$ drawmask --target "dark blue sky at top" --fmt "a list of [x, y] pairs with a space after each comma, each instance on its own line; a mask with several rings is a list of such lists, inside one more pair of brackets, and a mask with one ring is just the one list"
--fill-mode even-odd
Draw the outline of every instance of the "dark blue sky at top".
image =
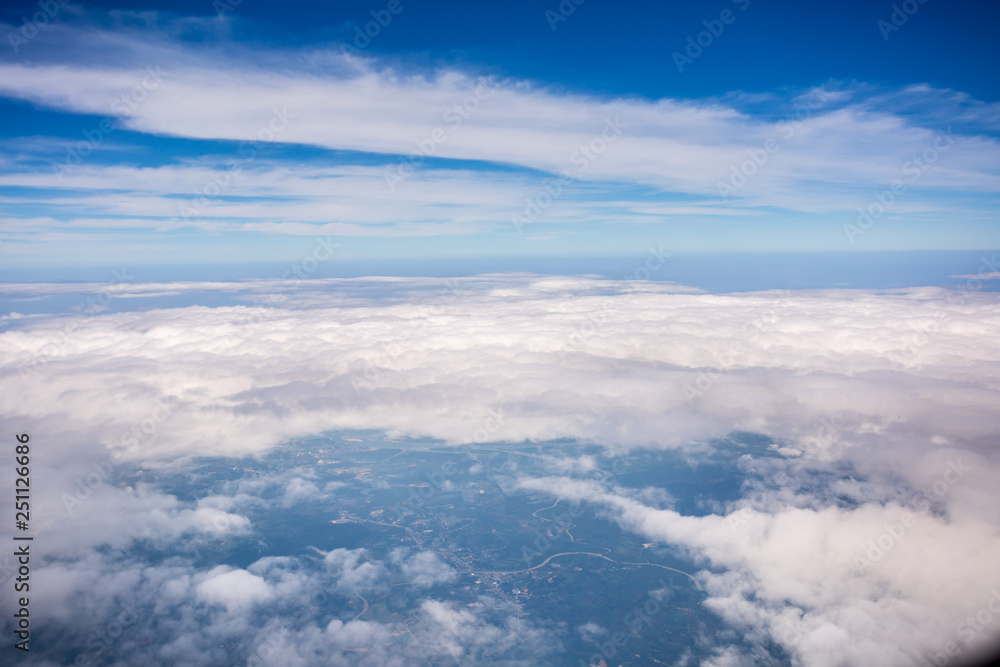
[[[918, 7], [901, 28], [885, 40], [876, 23], [893, 15], [893, 2], [878, 0], [829, 2], [748, 0], [734, 1], [668, 2], [618, 2], [587, 0], [553, 31], [544, 11], [558, 9], [559, 0], [485, 0], [478, 2], [402, 0], [403, 9], [365, 50], [372, 54], [405, 56], [405, 61], [419, 67], [451, 63], [484, 68], [584, 92], [684, 98], [720, 96], [737, 90], [754, 93], [807, 87], [831, 80], [854, 81], [895, 86], [919, 83], [958, 90], [984, 101], [1000, 100], [1000, 78], [995, 73], [1000, 54], [1000, 3], [981, 1], [912, 0], [910, 8]], [[370, 12], [384, 10], [389, 0], [339, 0], [335, 2], [270, 2], [243, 0], [228, 14], [234, 18], [233, 36], [240, 41], [278, 46], [319, 45], [353, 40], [355, 27], [372, 20]], [[703, 55], [679, 74], [670, 55], [685, 50], [687, 38], [705, 29], [703, 21], [716, 19], [724, 9], [732, 9], [737, 17]], [[87, 3], [91, 10], [160, 10], [184, 15], [215, 16], [217, 12], [210, 0], [144, 0], [140, 2]], [[37, 3], [4, 3], [3, 18], [17, 24]]]

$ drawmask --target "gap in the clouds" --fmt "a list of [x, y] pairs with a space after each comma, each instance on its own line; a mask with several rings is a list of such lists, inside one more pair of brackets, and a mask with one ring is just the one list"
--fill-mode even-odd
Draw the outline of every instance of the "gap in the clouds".
[[[284, 441], [259, 456], [199, 458], [179, 468], [122, 473], [125, 485], [149, 481], [186, 504], [218, 507], [251, 520], [251, 530], [241, 535], [225, 534], [226, 520], [219, 523], [220, 534], [189, 535], [166, 548], [147, 541], [136, 544], [125, 556], [153, 563], [179, 554], [206, 571], [221, 564], [242, 569], [267, 558], [290, 559], [309, 568], [320, 568], [323, 554], [337, 549], [360, 550], [359, 563], [387, 563], [399, 549], [431, 553], [458, 573], [452, 582], [412, 590], [389, 577], [362, 591], [367, 600], [363, 620], [406, 621], [398, 615], [424, 598], [450, 599], [462, 608], [476, 608], [486, 596], [517, 607], [526, 618], [550, 619], [568, 648], [566, 665], [577, 664], [596, 650], [576, 629], [595, 622], [613, 633], [630, 630], [629, 614], [644, 607], [650, 619], [628, 638], [629, 653], [677, 659], [703, 635], [713, 636], [725, 628], [719, 618], [701, 605], [706, 594], [685, 575], [701, 568], [685, 552], [624, 531], [614, 518], [589, 506], [554, 502], [551, 495], [518, 488], [519, 478], [555, 476], [625, 488], [653, 505], [697, 507], [706, 495], [728, 500], [738, 493], [741, 472], [733, 462], [693, 460], [704, 449], [613, 452], [603, 446], [566, 439], [543, 442], [488, 442], [454, 446], [428, 437], [407, 437], [370, 429], [344, 430]], [[306, 602], [311, 618], [321, 626], [336, 618], [346, 621], [363, 613], [355, 590], [333, 590]], [[739, 451], [767, 452], [769, 440], [737, 435]]]
[[[723, 514], [744, 496], [748, 482], [786, 460], [774, 439], [762, 434], [735, 432], [726, 437], [676, 448], [643, 447], [626, 450], [572, 439], [539, 441], [450, 444], [432, 437], [394, 435], [378, 429], [347, 429], [280, 442], [259, 455], [199, 457], [177, 465], [140, 471], [135, 466], [123, 468], [115, 483], [130, 485], [150, 483], [184, 503], [196, 504], [208, 498], [229, 498], [228, 511], [248, 515], [254, 524], [253, 535], [235, 538], [214, 540], [229, 564], [242, 567], [264, 556], [291, 556], [311, 548], [385, 548], [397, 527], [435, 507], [450, 516], [437, 516], [443, 526], [466, 520], [484, 507], [505, 503], [535, 507], [515, 483], [524, 476], [564, 476], [648, 495], [643, 502], [687, 516]], [[596, 516], [591, 524], [581, 525], [576, 539], [630, 539], [612, 519]], [[512, 568], [520, 552], [501, 549], [493, 554]], [[755, 470], [746, 461], [773, 462]], [[380, 508], [388, 519], [368, 520]], [[367, 512], [357, 512], [358, 502], [371, 507]]]
[[[548, 627], [566, 647], [560, 665], [582, 665], [615, 635], [622, 641], [603, 653], [605, 658], [635, 657], [635, 664], [651, 664], [650, 657], [673, 665], [686, 654], [705, 659], [716, 647], [742, 644], [739, 634], [704, 603], [709, 595], [690, 578], [709, 565], [683, 550], [625, 530], [611, 513], [588, 504], [576, 505], [519, 485], [519, 480], [544, 478], [596, 483], [653, 508], [674, 510], [685, 516], [704, 516], [717, 507], [731, 507], [743, 491], [746, 458], [779, 462], [778, 441], [761, 433], [743, 432], [677, 449], [622, 449], [569, 439], [532, 442], [481, 442], [455, 446], [431, 437], [410, 437], [375, 429], [346, 429], [289, 439], [254, 457], [201, 457], [173, 467], [141, 469], [121, 464], [110, 484], [171, 494], [184, 506], [221, 511], [200, 520], [201, 531], [189, 531], [172, 540], [139, 539], [122, 549], [98, 548], [108, 562], [208, 573], [219, 567], [245, 569], [271, 580], [276, 576], [308, 577], [312, 588], [276, 610], [300, 625], [362, 620], [391, 626], [413, 622], [414, 611], [425, 599], [446, 600], [457, 609], [476, 611], [492, 600], [516, 610], [519, 618]], [[425, 585], [412, 585], [420, 562], [442, 575]], [[764, 647], [771, 664], [787, 664], [788, 657], [778, 645]], [[240, 515], [250, 520], [248, 531], [232, 531]], [[404, 560], [425, 553], [424, 560]]]
[[[702, 484], [727, 502], [737, 498], [743, 474], [733, 457], [727, 457], [719, 447], [678, 450], [645, 449], [616, 453], [600, 445], [568, 439], [540, 442], [483, 442], [458, 445], [428, 437], [393, 435], [381, 430], [350, 429], [281, 442], [260, 455], [241, 457], [207, 457], [193, 459], [178, 467], [151, 468], [139, 474], [123, 469], [121, 481], [127, 484], [150, 482], [186, 503], [196, 503], [208, 497], [242, 498], [229, 512], [244, 512], [253, 519], [255, 535], [244, 545], [248, 551], [230, 554], [241, 567], [263, 556], [288, 556], [313, 546], [322, 549], [385, 546], [388, 524], [435, 507], [452, 515], [460, 509], [472, 511], [485, 507], [480, 501], [534, 504], [514, 485], [518, 476], [552, 474], [635, 488], [677, 486], [675, 501], [696, 515], [704, 515]], [[595, 525], [580, 528], [583, 535], [622, 535], [620, 528], [613, 522], [595, 518]], [[387, 511], [385, 522], [367, 520], [371, 512], [358, 513], [356, 503]], [[740, 445], [732, 451], [774, 456], [765, 449]], [[513, 565], [521, 552], [514, 550], [500, 558]], [[290, 528], [280, 515], [293, 513], [298, 523]], [[450, 524], [449, 517], [440, 517], [442, 526]], [[421, 490], [431, 490], [426, 498]]]

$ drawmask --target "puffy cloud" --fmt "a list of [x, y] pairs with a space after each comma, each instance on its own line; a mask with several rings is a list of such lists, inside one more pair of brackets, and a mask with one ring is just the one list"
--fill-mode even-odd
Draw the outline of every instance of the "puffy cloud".
[[[800, 664], [833, 666], [873, 661], [888, 665], [908, 665], [955, 642], [968, 655], [1000, 639], [1000, 624], [967, 642], [971, 629], [965, 620], [985, 603], [1000, 580], [990, 576], [992, 555], [1000, 548], [996, 525], [965, 514], [949, 502], [950, 520], [935, 513], [927, 497], [910, 504], [867, 502], [851, 509], [839, 508], [831, 498], [811, 498], [818, 508], [787, 507], [776, 501], [768, 512], [734, 509], [727, 515], [688, 516], [642, 503], [626, 490], [606, 487], [594, 481], [564, 478], [522, 478], [521, 487], [607, 508], [624, 528], [669, 545], [682, 548], [710, 568], [697, 573], [710, 597], [705, 604], [762, 645], [772, 640], [782, 644]], [[983, 483], [969, 470], [947, 476], [957, 485]], [[736, 658], [720, 654], [719, 665]], [[947, 492], [930, 498], [948, 500]]]
[[[108, 484], [109, 477], [91, 477], [89, 481], [81, 475], [73, 481], [72, 476], [80, 470], [69, 464], [64, 468], [46, 466], [35, 470], [56, 482], [51, 493], [38, 495], [34, 502], [45, 509], [36, 526], [53, 537], [47, 546], [47, 552], [61, 556], [71, 556], [86, 548], [97, 547], [125, 548], [138, 539], [159, 547], [165, 547], [191, 538], [204, 539], [246, 534], [250, 528], [250, 521], [241, 514], [227, 511], [220, 506], [231, 502], [220, 503], [215, 498], [205, 498], [193, 503], [179, 501], [175, 496], [164, 493], [151, 484], [139, 484], [134, 487]], [[85, 474], [93, 470], [84, 468]]]
[[323, 497], [323, 492], [312, 482], [300, 477], [294, 477], [288, 481], [282, 501], [284, 505], [289, 506], [301, 502], [315, 499]]
[[[118, 554], [92, 552], [77, 559], [35, 567], [32, 576], [49, 584], [32, 594], [32, 618], [51, 631], [45, 655], [64, 652], [72, 663], [83, 665], [121, 663], [155, 666], [181, 663], [199, 666], [246, 661], [250, 665], [359, 665], [460, 664], [469, 659], [481, 662], [488, 657], [547, 665], [546, 656], [560, 647], [558, 641], [546, 630], [518, 616], [517, 611], [484, 597], [482, 607], [458, 611], [448, 603], [426, 598], [405, 610], [408, 632], [415, 641], [404, 641], [398, 624], [356, 619], [345, 603], [351, 592], [329, 594], [323, 590], [328, 578], [323, 561], [309, 556], [266, 558], [251, 563], [246, 569], [218, 566], [207, 570], [178, 555], [162, 563], [141, 562]], [[36, 664], [55, 665], [42, 658]]]
[[608, 630], [599, 624], [591, 621], [577, 627], [577, 632], [580, 634], [584, 641], [591, 642], [599, 640], [602, 636], [607, 634]]
[[458, 572], [453, 568], [441, 560], [437, 554], [427, 551], [418, 552], [407, 558], [409, 550], [404, 548], [399, 548], [390, 553], [390, 560], [398, 565], [407, 582], [418, 587], [428, 587], [436, 584], [453, 582], [458, 579]]
[[476, 437], [517, 440], [574, 437], [623, 446], [654, 445], [673, 446], [739, 429], [767, 433], [814, 457], [841, 457], [872, 441], [906, 443], [916, 459], [941, 445], [977, 450], [989, 441], [997, 409], [990, 378], [1000, 362], [1000, 349], [989, 335], [1000, 319], [995, 299], [989, 293], [969, 294], [950, 304], [951, 291], [932, 289], [889, 292], [846, 291], [715, 295], [685, 293], [669, 285], [636, 283], [625, 288], [594, 279], [515, 276], [461, 279], [449, 284], [430, 281], [407, 286], [403, 300], [367, 301], [366, 294], [396, 290], [402, 281], [331, 280], [299, 287], [284, 281], [247, 286], [245, 297], [267, 303], [262, 291], [292, 290], [279, 307], [183, 308], [79, 317], [17, 319], [0, 337], [5, 360], [0, 377], [12, 390], [2, 399], [3, 414], [17, 414], [23, 429], [43, 422], [78, 453], [106, 447], [130, 461], [173, 460], [202, 453], [243, 454], [263, 450], [286, 438], [330, 429], [379, 427], [459, 442]]
[[337, 577], [337, 586], [343, 590], [352, 590], [361, 587], [371, 587], [384, 573], [384, 568], [382, 564], [377, 562], [361, 562], [368, 552], [364, 549], [356, 549], [352, 550], [340, 548], [323, 554], [324, 565]]
[[[319, 662], [332, 665], [397, 666], [426, 663], [446, 665], [482, 664], [551, 664], [549, 657], [560, 649], [560, 643], [548, 632], [519, 617], [513, 610], [484, 597], [485, 605], [475, 609], [456, 609], [451, 603], [435, 600], [424, 600], [408, 620], [404, 632], [386, 624], [360, 620], [344, 621], [335, 619], [322, 628], [312, 624], [301, 627], [288, 627], [276, 622], [260, 633], [256, 648], [250, 655], [255, 664], [305, 666]], [[414, 641], [399, 641], [400, 634], [407, 634]]]
[[229, 613], [239, 612], [250, 608], [254, 605], [268, 600], [274, 595], [266, 581], [260, 577], [240, 569], [233, 569], [223, 566], [219, 566], [208, 573], [205, 579], [196, 587], [198, 600], [211, 604], [219, 604], [225, 606]]

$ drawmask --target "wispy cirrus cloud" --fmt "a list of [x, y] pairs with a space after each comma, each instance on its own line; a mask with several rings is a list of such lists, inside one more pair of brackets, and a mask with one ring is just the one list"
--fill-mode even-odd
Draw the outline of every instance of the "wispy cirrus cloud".
[[[722, 218], [741, 217], [756, 225], [805, 220], [851, 222], [876, 193], [919, 169], [919, 180], [896, 202], [886, 220], [924, 223], [948, 216], [949, 223], [964, 220], [976, 230], [992, 216], [1000, 183], [995, 106], [920, 84], [897, 90], [828, 81], [812, 91], [714, 99], [651, 99], [587, 95], [481, 71], [445, 66], [422, 71], [336, 49], [249, 49], [198, 21], [181, 24], [146, 14], [140, 28], [128, 20], [116, 25], [80, 22], [50, 25], [25, 52], [0, 64], [0, 95], [61, 112], [109, 117], [111, 130], [70, 168], [65, 168], [76, 143], [58, 146], [43, 137], [8, 157], [0, 182], [7, 187], [7, 200], [26, 222], [13, 227], [20, 239], [31, 220], [58, 220], [44, 230], [72, 234], [84, 219], [94, 228], [121, 228], [121, 220], [147, 220], [156, 231], [175, 228], [260, 237], [305, 234], [311, 225], [344, 236], [485, 235], [512, 231], [510, 219], [541, 191], [545, 179], [569, 172], [572, 181], [539, 219], [547, 234], [574, 223], [605, 229], [624, 223], [677, 222], [719, 225]], [[205, 142], [201, 156], [165, 154], [150, 163], [141, 145], [123, 155], [120, 147], [146, 135]], [[947, 153], [922, 170], [920, 160], [944, 132], [949, 138]], [[396, 183], [392, 175], [400, 163], [412, 165], [415, 173]], [[295, 147], [336, 151], [321, 159], [304, 157]], [[199, 45], [180, 37], [185, 29], [210, 35]], [[601, 137], [608, 121], [621, 129], [613, 144]], [[720, 186], [735, 178], [740, 187], [720, 198]], [[473, 95], [486, 79], [491, 83], [488, 97]], [[148, 67], [158, 74], [156, 86], [148, 85]], [[283, 118], [279, 132], [271, 128], [276, 113]], [[802, 112], [803, 99], [820, 100]], [[839, 223], [830, 234], [840, 242]], [[761, 158], [763, 146], [778, 146]], [[43, 48], [58, 41], [59, 51]]]

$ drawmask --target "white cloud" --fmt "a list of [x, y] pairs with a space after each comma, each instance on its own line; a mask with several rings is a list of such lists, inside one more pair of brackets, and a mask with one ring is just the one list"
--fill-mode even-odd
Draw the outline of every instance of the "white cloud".
[[[243, 283], [228, 292], [257, 304], [277, 290], [287, 294], [281, 308], [195, 307], [85, 316], [11, 318], [0, 336], [0, 427], [45, 438], [32, 468], [49, 483], [36, 496], [39, 537], [62, 562], [41, 573], [68, 596], [118, 566], [97, 551], [147, 540], [159, 545], [178, 536], [253, 529], [238, 510], [255, 489], [274, 488], [277, 497], [312, 498], [320, 489], [302, 471], [230, 488], [232, 500], [216, 495], [188, 504], [148, 486], [116, 487], [101, 479], [70, 516], [61, 500], [115, 451], [120, 465], [167, 468], [195, 456], [244, 455], [271, 449], [290, 438], [339, 428], [374, 428], [462, 443], [498, 413], [495, 440], [576, 438], [614, 448], [685, 447], [694, 457], [707, 440], [736, 431], [762, 432], [799, 456], [743, 459], [748, 481], [741, 499], [706, 516], [682, 516], [660, 490], [626, 489], [595, 483], [593, 459], [547, 460], [555, 477], [522, 481], [526, 488], [595, 504], [650, 541], [682, 547], [698, 560], [710, 607], [753, 639], [779, 642], [805, 664], [906, 664], [914, 650], [933, 651], [963, 639], [962, 620], [989, 602], [1000, 512], [993, 500], [1000, 476], [995, 440], [1000, 368], [1000, 302], [995, 293], [955, 292], [932, 288], [886, 291], [842, 290], [710, 295], [661, 284], [614, 285], [593, 278], [514, 275], [435, 280], [368, 279]], [[322, 575], [286, 561], [266, 561], [243, 570], [205, 571], [176, 562], [158, 570], [123, 565], [113, 592], [141, 584], [168, 603], [194, 595], [220, 614], [198, 638], [163, 646], [164, 656], [183, 656], [214, 646], [263, 601], [284, 604]], [[453, 580], [453, 570], [431, 553], [402, 554], [381, 562], [363, 550], [335, 549], [315, 561], [340, 595], [401, 580], [421, 586]], [[417, 637], [437, 656], [480, 656], [490, 638], [509, 648], [523, 629], [502, 613], [482, 632], [480, 613], [429, 600], [420, 608]], [[285, 638], [290, 664], [308, 664], [313, 651], [330, 649], [349, 663], [348, 645], [369, 641], [371, 659], [402, 659], [382, 652], [386, 626], [343, 620], [297, 628]], [[130, 287], [132, 294], [192, 291], [206, 285], [163, 284]], [[41, 288], [17, 288], [23, 299], [42, 295]], [[916, 517], [897, 540], [905, 511]], [[93, 603], [103, 609], [115, 606], [110, 597]], [[726, 654], [717, 660], [755, 659]]]
[[[934, 438], [944, 437], [956, 447], [977, 449], [990, 438], [996, 403], [989, 379], [1000, 362], [1000, 350], [989, 335], [1000, 319], [993, 295], [969, 293], [950, 306], [947, 291], [930, 289], [883, 293], [846, 291], [720, 295], [683, 294], [655, 282], [617, 293], [605, 282], [584, 278], [562, 279], [523, 276], [462, 279], [450, 286], [441, 281], [416, 281], [404, 290], [406, 302], [366, 302], [369, 291], [399, 289], [403, 281], [276, 282], [247, 286], [247, 296], [265, 302], [264, 293], [287, 291], [281, 307], [187, 308], [69, 318], [23, 318], [0, 336], [3, 353], [3, 414], [20, 414], [21, 429], [44, 423], [80, 451], [93, 451], [92, 442], [137, 462], [207, 453], [243, 454], [262, 450], [283, 439], [330, 429], [379, 427], [461, 441], [481, 428], [490, 408], [503, 406], [505, 423], [495, 436], [504, 439], [576, 437], [624, 445], [676, 445], [742, 428], [787, 439], [813, 456], [838, 456], [872, 440], [912, 441], [915, 448], [935, 448]], [[390, 395], [399, 407], [388, 414], [380, 407]], [[827, 418], [836, 419], [836, 435], [822, 427]]]
[[598, 641], [603, 636], [607, 634], [608, 630], [596, 622], [591, 621], [577, 627], [577, 631], [585, 642], [590, 642]]
[[[47, 646], [70, 653], [79, 664], [101, 664], [114, 659], [128, 664], [156, 666], [182, 663], [200, 667], [246, 659], [250, 664], [308, 666], [320, 661], [334, 666], [372, 665], [447, 664], [456, 655], [481, 662], [486, 655], [545, 664], [546, 655], [559, 649], [558, 640], [493, 599], [482, 597], [483, 607], [455, 612], [449, 603], [426, 599], [404, 610], [409, 632], [416, 642], [401, 641], [397, 624], [349, 619], [354, 613], [344, 604], [351, 593], [327, 595], [322, 587], [327, 578], [322, 561], [307, 556], [260, 559], [244, 569], [220, 566], [205, 570], [180, 555], [159, 563], [142, 563], [112, 552], [91, 552], [78, 559], [35, 565], [31, 577], [48, 584], [32, 594], [32, 619], [52, 631]], [[308, 609], [313, 604], [322, 605], [320, 615]]]
[[257, 604], [265, 602], [273, 596], [273, 592], [265, 581], [260, 577], [241, 569], [231, 569], [225, 566], [220, 566], [207, 573], [204, 581], [198, 584], [197, 589], [198, 599], [209, 604], [224, 605], [230, 614], [247, 610]]
[[[425, 165], [393, 192], [387, 185], [385, 167], [368, 164], [316, 165], [256, 154], [217, 193], [209, 188], [211, 202], [186, 219], [178, 208], [227, 174], [226, 164], [245, 155], [205, 155], [182, 163], [140, 168], [83, 159], [57, 182], [49, 165], [39, 171], [37, 159], [9, 158], [0, 184], [33, 188], [8, 197], [39, 213], [7, 220], [12, 234], [85, 235], [90, 228], [133, 235], [139, 229], [164, 231], [182, 228], [262, 234], [413, 235], [467, 234], [510, 227], [510, 217], [541, 191], [544, 175], [570, 171], [575, 179], [543, 219], [559, 224], [688, 221], [697, 216], [757, 216], [763, 206], [805, 213], [854, 213], [897, 178], [907, 183], [909, 191], [892, 204], [891, 216], [948, 213], [949, 219], [992, 212], [977, 196], [993, 197], [1000, 186], [996, 162], [997, 142], [987, 134], [996, 121], [996, 107], [927, 86], [887, 91], [868, 86], [832, 84], [778, 101], [792, 110], [805, 99], [822, 100], [795, 121], [756, 117], [740, 110], [738, 98], [697, 100], [602, 97], [558, 91], [515, 79], [499, 79], [462, 124], [455, 124], [447, 109], [475, 96], [480, 76], [448, 67], [424, 73], [402, 73], [383, 61], [327, 51], [270, 52], [222, 40], [211, 44], [182, 41], [149, 14], [146, 28], [121, 25], [112, 30], [81, 24], [53, 24], [36, 37], [37, 51], [0, 65], [0, 95], [70, 112], [115, 116], [116, 101], [139, 87], [146, 92], [118, 122], [131, 130], [174, 137], [243, 141], [265, 130], [271, 141], [377, 154], [391, 161], [411, 154], [436, 131], [445, 131], [448, 140], [435, 143], [433, 157], [477, 161], [500, 169], [451, 169]], [[771, 140], [779, 146], [728, 198], [720, 198], [718, 188]], [[913, 180], [913, 161], [949, 133], [947, 149]], [[293, 114], [278, 133], [266, 130], [277, 109]], [[51, 142], [39, 141], [46, 161], [63, 162], [65, 150], [53, 153]], [[621, 135], [610, 143], [600, 138], [609, 121], [622, 125]], [[160, 83], [142, 88], [147, 66], [161, 68]], [[593, 144], [601, 156], [584, 160], [580, 148]], [[110, 138], [92, 150], [118, 152]], [[187, 28], [206, 31], [205, 25], [193, 20]]]
[[458, 579], [458, 572], [449, 565], [442, 561], [438, 555], [429, 551], [420, 551], [407, 558], [409, 550], [404, 548], [397, 548], [390, 553], [390, 560], [398, 566], [407, 583], [420, 587], [426, 587], [438, 584], [454, 582]]
[[319, 489], [314, 483], [300, 477], [293, 477], [287, 484], [285, 490], [285, 494], [283, 498], [283, 505], [288, 506], [302, 502], [317, 499], [323, 497], [323, 493]]
[[346, 591], [351, 591], [358, 588], [373, 586], [384, 574], [384, 567], [380, 562], [361, 562], [367, 555], [366, 549], [356, 549], [352, 550], [339, 548], [324, 554], [323, 560], [324, 564], [337, 578], [337, 584], [340, 589]]
[[[759, 642], [778, 641], [796, 658], [796, 664], [828, 666], [874, 662], [887, 665], [910, 665], [920, 655], [943, 650], [952, 641], [963, 647], [967, 658], [973, 650], [1000, 639], [1000, 624], [969, 645], [963, 643], [962, 627], [968, 614], [983, 604], [1000, 580], [990, 576], [992, 556], [1000, 547], [995, 525], [965, 514], [945, 496], [953, 518], [944, 519], [919, 505], [865, 503], [849, 511], [832, 505], [806, 509], [777, 505], [769, 511], [696, 517], [648, 506], [621, 489], [608, 489], [595, 482], [562, 478], [522, 478], [522, 488], [609, 508], [625, 529], [687, 551], [710, 568], [697, 573], [710, 597], [705, 604]], [[996, 481], [974, 477], [970, 467], [968, 480], [953, 476], [958, 484], [985, 485]], [[721, 664], [735, 658], [720, 656]]]

